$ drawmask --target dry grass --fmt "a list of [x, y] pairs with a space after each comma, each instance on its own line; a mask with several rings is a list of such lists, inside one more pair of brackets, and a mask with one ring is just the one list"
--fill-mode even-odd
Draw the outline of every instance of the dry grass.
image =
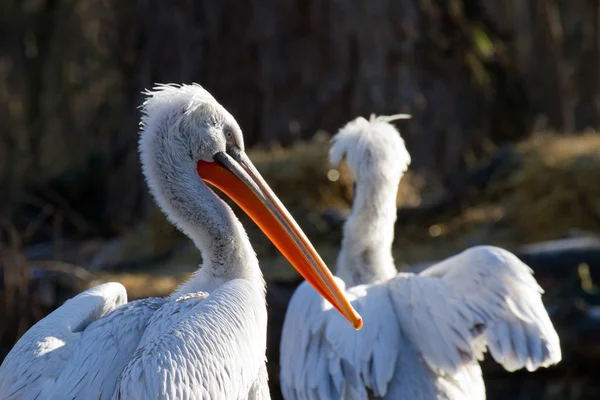
[[167, 275], [162, 275], [143, 272], [145, 273], [100, 274], [94, 284], [98, 284], [110, 281], [117, 281], [124, 285], [127, 290], [129, 301], [142, 298], [151, 297], [165, 296], [174, 291], [178, 284], [188, 278], [189, 274]]
[[[512, 250], [522, 244], [561, 238], [571, 230], [600, 231], [600, 134], [592, 132], [570, 135], [538, 134], [514, 146], [521, 156], [521, 165], [517, 171], [505, 179], [492, 180], [484, 191], [476, 193], [470, 206], [456, 215], [446, 217], [431, 226], [422, 228], [430, 238], [420, 238], [415, 242], [441, 240], [452, 241], [458, 245], [457, 250], [477, 244], [486, 243], [500, 245]], [[406, 230], [399, 226], [397, 236], [407, 236]], [[425, 202], [430, 198], [424, 195]]]
[[540, 134], [516, 146], [522, 156], [523, 164], [519, 171], [504, 181], [493, 183], [487, 194], [500, 195], [500, 204], [504, 207], [508, 222], [522, 241], [532, 242], [557, 238], [566, 234], [569, 229], [576, 228], [595, 231], [600, 230], [600, 134], [593, 132], [575, 135], [561, 136], [549, 134]]

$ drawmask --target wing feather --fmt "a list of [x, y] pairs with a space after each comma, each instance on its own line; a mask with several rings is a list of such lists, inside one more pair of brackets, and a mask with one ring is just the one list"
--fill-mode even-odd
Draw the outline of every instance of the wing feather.
[[7, 399], [32, 399], [37, 397], [46, 398], [78, 346], [83, 331], [92, 323], [127, 302], [127, 296], [125, 288], [119, 283], [112, 282], [99, 285], [83, 292], [68, 301], [30, 328], [19, 340], [6, 357], [0, 367], [0, 398]]
[[141, 338], [154, 315], [169, 300], [162, 298], [149, 298], [132, 302], [118, 308], [103, 318], [91, 324], [82, 333], [77, 347], [63, 367], [60, 376], [46, 398], [53, 400], [58, 400], [66, 398], [72, 399], [111, 399], [115, 389], [118, 375], [138, 347]]
[[264, 352], [266, 344], [266, 307], [256, 297], [264, 296], [249, 281], [233, 280], [222, 285], [209, 296], [205, 293], [193, 293], [177, 299], [167, 298], [138, 300], [127, 304], [125, 290], [120, 284], [105, 284], [89, 290], [71, 300], [30, 329], [16, 345], [0, 368], [0, 399], [64, 399], [154, 398], [171, 399], [207, 398], [244, 398], [264, 395], [266, 382]]
[[119, 376], [115, 399], [169, 399], [216, 398], [238, 399], [249, 395], [265, 364], [266, 328], [267, 313], [263, 302], [256, 301], [257, 297], [264, 296], [250, 281], [236, 279], [224, 283], [204, 299], [191, 300], [191, 307], [184, 313], [180, 313], [177, 321], [156, 334], [150, 334], [143, 345], [139, 347]]
[[[330, 399], [334, 398], [357, 399], [368, 399], [365, 387], [370, 388], [378, 397], [384, 395], [394, 372], [394, 367], [398, 354], [399, 333], [395, 315], [385, 285], [359, 286], [348, 289], [345, 293], [353, 306], [364, 318], [364, 327], [357, 332], [327, 301], [323, 300], [309, 284], [305, 282], [295, 292], [289, 304], [282, 333], [280, 368], [281, 386], [285, 399]], [[343, 291], [345, 284], [337, 277], [336, 281]]]
[[489, 246], [479, 246], [467, 250], [427, 269], [419, 275], [400, 274], [390, 282], [392, 298], [400, 318], [400, 323], [415, 347], [419, 350], [428, 365], [435, 371], [455, 373], [467, 363], [482, 359], [486, 344], [493, 358], [510, 371], [526, 367], [530, 371], [556, 363], [562, 360], [559, 339], [541, 299], [542, 290], [532, 276], [532, 271], [514, 255], [506, 250]]

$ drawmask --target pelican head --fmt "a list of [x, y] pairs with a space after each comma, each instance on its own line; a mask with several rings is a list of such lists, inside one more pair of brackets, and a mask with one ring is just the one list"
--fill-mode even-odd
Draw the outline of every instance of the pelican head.
[[407, 119], [412, 117], [406, 113], [389, 116], [379, 116], [371, 115], [369, 120], [363, 117], [359, 117], [349, 122], [339, 130], [337, 134], [333, 137], [329, 153], [329, 160], [332, 165], [338, 166], [344, 157], [353, 177], [357, 183], [367, 180], [374, 180], [379, 181], [382, 177], [389, 181], [398, 183], [402, 175], [407, 169], [410, 163], [411, 159], [404, 142], [398, 130], [389, 122], [400, 119]]
[[241, 129], [231, 114], [215, 100], [213, 96], [199, 85], [161, 85], [146, 93], [147, 98], [142, 107], [142, 133], [140, 139], [140, 150], [143, 168], [151, 190], [160, 206], [170, 215], [171, 199], [177, 198], [178, 193], [169, 193], [169, 181], [177, 181], [192, 187], [198, 184], [199, 179], [221, 190], [246, 212], [305, 279], [358, 329], [362, 326], [362, 320], [337, 286], [330, 272], [316, 251], [292, 217], [258, 172], [246, 154]]

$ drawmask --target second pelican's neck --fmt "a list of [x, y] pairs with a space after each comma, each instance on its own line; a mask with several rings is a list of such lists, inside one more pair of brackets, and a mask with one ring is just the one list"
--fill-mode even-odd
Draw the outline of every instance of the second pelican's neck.
[[395, 267], [391, 249], [394, 236], [394, 227], [397, 213], [396, 204], [397, 184], [382, 177], [377, 177], [373, 179], [366, 179], [356, 184], [352, 212], [344, 225], [342, 245], [337, 262], [336, 274], [349, 286], [369, 283], [373, 283], [390, 279], [397, 274]]
[[202, 254], [203, 263], [200, 269], [173, 294], [174, 296], [201, 291], [210, 292], [225, 282], [234, 279], [246, 279], [256, 283], [264, 291], [265, 283], [255, 254], [245, 231], [230, 207], [213, 192], [197, 175], [194, 163], [190, 161], [189, 165], [159, 162], [152, 159], [144, 163], [144, 170], [151, 190], [161, 208], [167, 215], [170, 221], [192, 239]]

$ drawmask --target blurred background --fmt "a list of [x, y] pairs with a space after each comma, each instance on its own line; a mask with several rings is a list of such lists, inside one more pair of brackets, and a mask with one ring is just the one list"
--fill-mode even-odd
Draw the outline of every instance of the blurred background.
[[[329, 137], [344, 123], [360, 115], [409, 112], [414, 119], [397, 123], [414, 162], [399, 186], [395, 252], [398, 269], [411, 270], [478, 244], [495, 244], [513, 251], [533, 268], [546, 293], [544, 300], [562, 339], [564, 361], [557, 367], [532, 373], [507, 373], [492, 362], [483, 365], [489, 399], [600, 399], [600, 386], [594, 373], [600, 359], [600, 294], [595, 278], [600, 279], [600, 21], [599, 0], [227, 0], [127, 1], [105, 0], [0, 0], [0, 360], [31, 325], [79, 291], [105, 280], [117, 280], [126, 285], [131, 299], [167, 294], [201, 263], [201, 256], [187, 239], [170, 226], [148, 196], [136, 152], [141, 91], [157, 82], [201, 83], [235, 116], [243, 130], [250, 157], [298, 221], [330, 267], [334, 270], [343, 222], [352, 200], [352, 183], [346, 169], [332, 170], [326, 159]], [[287, 302], [300, 278], [260, 231], [241, 213], [268, 283], [269, 325], [268, 354], [273, 398], [278, 399], [278, 339]]]

